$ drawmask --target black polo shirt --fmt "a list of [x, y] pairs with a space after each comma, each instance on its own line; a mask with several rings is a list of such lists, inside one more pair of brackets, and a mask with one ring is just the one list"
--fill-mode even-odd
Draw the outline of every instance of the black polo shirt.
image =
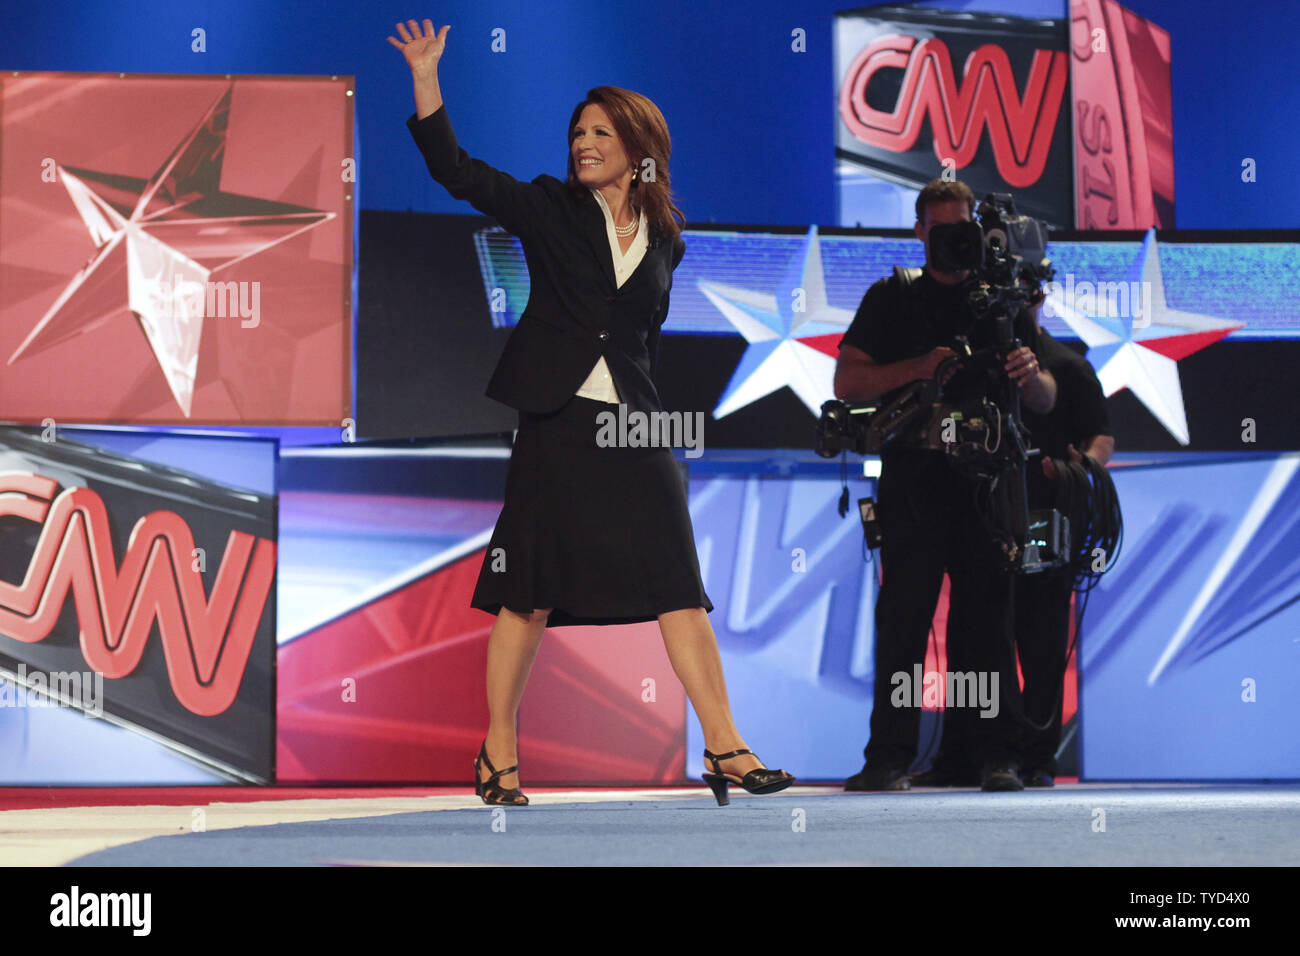
[[[893, 275], [877, 281], [866, 292], [840, 346], [851, 345], [865, 352], [878, 364], [887, 364], [921, 356], [939, 346], [952, 347], [957, 336], [965, 336], [975, 351], [992, 346], [994, 333], [991, 322], [977, 323], [968, 301], [973, 279], [954, 285], [944, 285], [924, 272], [913, 282], [905, 297], [899, 282]], [[1031, 310], [1023, 309], [1017, 317], [1014, 328], [1021, 343], [1037, 351], [1037, 323]], [[882, 405], [893, 399], [901, 389], [895, 389], [880, 398]]]
[[1107, 404], [1100, 382], [1090, 363], [1071, 348], [1044, 331], [1039, 334], [1039, 358], [1041, 366], [1054, 376], [1058, 389], [1056, 403], [1051, 412], [1041, 416], [1025, 407], [1022, 417], [1035, 445], [1048, 457], [1063, 459], [1068, 457], [1067, 446], [1071, 444], [1082, 454], [1086, 439], [1096, 435], [1112, 435]]

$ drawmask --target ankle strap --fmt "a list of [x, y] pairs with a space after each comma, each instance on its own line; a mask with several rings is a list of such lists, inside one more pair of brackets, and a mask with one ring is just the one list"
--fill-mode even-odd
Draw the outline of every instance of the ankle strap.
[[487, 784], [495, 783], [499, 777], [518, 771], [518, 765], [513, 766], [499, 771], [494, 768], [488, 756], [484, 745], [481, 749], [480, 757], [491, 773], [491, 776], [482, 783]]
[[704, 752], [705, 759], [712, 761], [716, 772], [718, 769], [718, 761], [729, 759], [733, 757], [745, 754], [752, 754], [752, 751], [748, 749], [740, 749], [725, 754], [715, 755], [706, 749]]

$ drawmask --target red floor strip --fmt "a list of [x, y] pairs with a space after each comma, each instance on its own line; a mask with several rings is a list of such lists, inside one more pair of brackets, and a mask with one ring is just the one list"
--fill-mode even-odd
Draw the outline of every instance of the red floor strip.
[[[0, 811], [11, 810], [70, 807], [163, 805], [168, 806], [188, 806], [227, 802], [248, 802], [309, 799], [376, 799], [390, 797], [415, 798], [430, 796], [472, 796], [472, 790], [465, 786], [443, 787], [288, 787], [205, 786], [187, 787], [78, 788], [74, 787], [0, 787]], [[542, 794], [577, 790], [616, 793], [632, 790], [673, 789], [696, 786], [693, 782], [663, 787], [528, 787], [525, 792]], [[1060, 777], [1056, 780], [1062, 784], [1078, 782], [1075, 777]], [[828, 783], [827, 788], [839, 789], [840, 784]], [[707, 790], [700, 784], [701, 793], [707, 794]]]
[[[74, 788], [70, 787], [16, 787], [0, 788], [0, 811], [7, 810], [64, 807], [162, 805], [170, 806], [199, 805], [222, 802], [247, 802], [308, 799], [375, 799], [389, 797], [417, 798], [427, 796], [474, 795], [469, 786], [441, 787], [365, 787], [361, 788], [204, 786], [191, 787]], [[641, 790], [654, 788], [546, 787], [528, 787], [527, 793], [561, 792], [575, 790], [620, 792], [632, 789]]]

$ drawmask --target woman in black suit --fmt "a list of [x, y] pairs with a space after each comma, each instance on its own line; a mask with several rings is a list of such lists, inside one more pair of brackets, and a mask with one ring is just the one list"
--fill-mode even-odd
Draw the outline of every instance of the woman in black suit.
[[779, 770], [769, 770], [748, 750], [732, 720], [716, 640], [706, 614], [713, 608], [702, 586], [683, 484], [672, 452], [666, 447], [610, 447], [598, 438], [601, 413], [663, 411], [652, 379], [660, 326], [667, 313], [672, 274], [685, 249], [668, 182], [669, 134], [660, 110], [644, 96], [612, 87], [598, 87], [573, 111], [567, 182], [543, 175], [526, 184], [469, 157], [456, 142], [442, 99], [437, 72], [449, 27], [437, 32], [429, 19], [396, 24], [401, 39], [387, 38], [403, 54], [413, 74], [416, 112], [406, 121], [434, 179], [520, 238], [532, 281], [529, 301], [488, 385], [487, 394], [519, 410], [520, 421], [507, 478], [504, 506], [485, 556], [472, 603], [496, 616], [487, 651], [488, 733], [475, 763], [476, 791], [486, 803], [523, 804], [528, 800], [517, 788], [516, 712], [546, 625], [613, 624], [658, 620], [669, 658], [700, 719], [712, 771], [704, 776], [721, 805], [729, 782], [759, 794], [786, 789], [795, 778]]

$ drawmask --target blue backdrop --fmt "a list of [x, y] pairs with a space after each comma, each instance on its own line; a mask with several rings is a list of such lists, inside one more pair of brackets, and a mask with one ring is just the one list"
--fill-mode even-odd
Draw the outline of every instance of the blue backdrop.
[[[557, 0], [444, 0], [438, 3], [338, 0], [298, 2], [147, 0], [48, 0], [39, 4], [7, 4], [0, 44], [1, 69], [225, 74], [354, 74], [356, 78], [362, 208], [470, 212], [429, 180], [403, 122], [414, 108], [408, 69], [387, 39], [398, 19], [429, 17], [452, 25], [442, 71], [444, 96], [462, 142], [471, 153], [521, 177], [563, 172], [568, 114], [589, 87], [606, 83], [640, 90], [661, 105], [674, 136], [673, 181], [689, 220], [700, 223], [829, 224], [835, 222], [831, 33], [833, 12], [862, 5], [844, 0], [661, 1], [653, 4]], [[1127, 6], [1171, 33], [1178, 226], [1182, 228], [1285, 228], [1300, 225], [1300, 194], [1290, 187], [1289, 172], [1300, 141], [1293, 119], [1300, 74], [1294, 67], [1294, 38], [1300, 34], [1300, 5], [1290, 0], [1230, 4], [1211, 0], [1128, 0]], [[1024, 15], [1062, 16], [1066, 0], [984, 0], [927, 4], [950, 9], [992, 9]], [[1257, 162], [1257, 182], [1241, 183], [1241, 161], [1248, 156]], [[791, 52], [792, 30], [805, 30], [807, 53]], [[191, 52], [191, 31], [203, 29], [207, 52]], [[505, 30], [505, 52], [492, 52], [492, 30]]]

